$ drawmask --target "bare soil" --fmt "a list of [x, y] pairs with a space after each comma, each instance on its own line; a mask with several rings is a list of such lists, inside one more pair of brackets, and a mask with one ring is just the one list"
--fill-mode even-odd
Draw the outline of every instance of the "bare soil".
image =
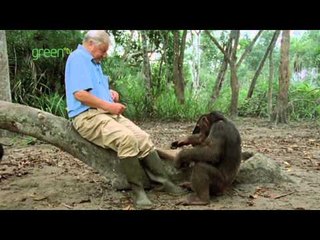
[[[243, 150], [262, 153], [278, 162], [287, 173], [296, 179], [296, 183], [283, 182], [279, 183], [240, 184], [234, 183], [233, 187], [222, 196], [215, 196], [211, 198], [211, 203], [206, 206], [186, 206], [178, 205], [179, 197], [151, 190], [146, 193], [155, 204], [154, 210], [196, 209], [228, 209], [232, 210], [255, 209], [263, 210], [296, 209], [319, 210], [320, 206], [320, 130], [318, 122], [296, 122], [285, 125], [277, 125], [269, 124], [265, 119], [239, 118], [235, 122], [239, 129], [243, 143]], [[0, 142], [11, 145], [5, 147], [5, 155], [0, 165], [0, 209], [44, 209], [49, 210], [64, 209], [134, 210], [130, 196], [130, 191], [116, 191], [111, 188], [108, 179], [77, 159], [53, 146], [30, 137], [26, 137], [0, 138]], [[191, 132], [195, 123], [187, 122], [183, 123], [173, 122], [137, 122], [137, 124], [150, 133], [156, 146], [167, 148], [170, 142]]]

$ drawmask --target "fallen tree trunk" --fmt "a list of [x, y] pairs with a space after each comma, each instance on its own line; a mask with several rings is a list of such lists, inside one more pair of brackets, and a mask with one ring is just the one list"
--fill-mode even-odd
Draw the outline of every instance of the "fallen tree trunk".
[[[80, 136], [73, 127], [71, 122], [64, 118], [56, 116], [45, 111], [27, 106], [4, 101], [0, 101], [0, 129], [5, 129], [14, 132], [20, 133], [31, 136], [51, 144], [72, 155], [93, 168], [108, 179], [113, 187], [118, 190], [129, 188], [129, 185], [120, 167], [118, 158], [116, 154], [113, 150], [108, 150], [91, 143]], [[144, 184], [149, 186], [149, 181], [146, 175], [144, 178]]]

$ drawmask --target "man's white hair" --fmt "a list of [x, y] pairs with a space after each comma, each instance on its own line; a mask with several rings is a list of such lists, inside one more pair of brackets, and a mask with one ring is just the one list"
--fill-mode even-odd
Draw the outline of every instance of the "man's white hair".
[[85, 35], [83, 41], [83, 43], [88, 42], [91, 40], [92, 41], [96, 44], [99, 45], [103, 43], [108, 45], [109, 46], [111, 45], [111, 41], [108, 33], [104, 30], [89, 30]]

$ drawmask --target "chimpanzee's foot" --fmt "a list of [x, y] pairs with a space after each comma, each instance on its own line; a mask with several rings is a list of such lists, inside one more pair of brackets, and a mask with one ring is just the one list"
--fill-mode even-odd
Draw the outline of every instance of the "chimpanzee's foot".
[[188, 190], [192, 190], [192, 183], [189, 181], [185, 181], [187, 182], [183, 182], [179, 184], [180, 187], [185, 188]]
[[208, 205], [210, 202], [210, 200], [203, 200], [199, 198], [196, 194], [191, 194], [189, 195], [185, 198], [180, 199], [176, 204], [177, 205]]

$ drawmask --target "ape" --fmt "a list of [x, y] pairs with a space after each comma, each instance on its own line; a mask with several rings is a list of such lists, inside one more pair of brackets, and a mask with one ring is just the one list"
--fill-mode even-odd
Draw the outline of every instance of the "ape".
[[4, 152], [3, 147], [0, 143], [0, 160], [1, 162]]
[[195, 193], [190, 195], [180, 203], [187, 205], [204, 205], [210, 203], [210, 194], [222, 194], [227, 187], [231, 185], [238, 171], [241, 160], [241, 137], [235, 125], [220, 113], [215, 111], [208, 114], [202, 115], [199, 119], [192, 135], [184, 139], [172, 143], [172, 147], [179, 147], [185, 145], [191, 144], [195, 147], [188, 149], [184, 149], [179, 152], [175, 159], [175, 167], [180, 168], [185, 165], [194, 162], [191, 178], [191, 187]]

